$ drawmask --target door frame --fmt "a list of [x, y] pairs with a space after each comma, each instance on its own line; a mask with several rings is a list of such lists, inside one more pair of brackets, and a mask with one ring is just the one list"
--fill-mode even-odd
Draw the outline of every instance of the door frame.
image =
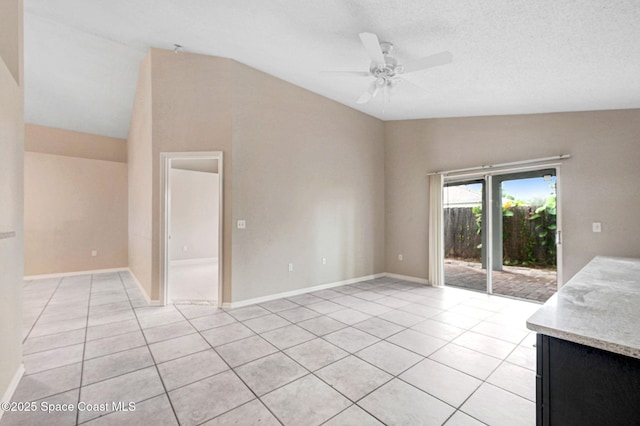
[[160, 153], [161, 204], [160, 243], [160, 292], [162, 305], [167, 305], [169, 301], [169, 246], [171, 215], [171, 169], [173, 160], [217, 160], [219, 182], [218, 194], [219, 198], [218, 249], [218, 291], [217, 306], [222, 306], [223, 296], [224, 258], [223, 229], [224, 219], [223, 214], [224, 210], [223, 181], [223, 151], [203, 151], [201, 152], [164, 152]]
[[[485, 196], [483, 212], [483, 225], [486, 235], [484, 241], [487, 246], [485, 251], [487, 270], [487, 281], [486, 290], [487, 294], [493, 294], [492, 276], [493, 266], [493, 206], [493, 178], [497, 176], [540, 171], [554, 169], [556, 180], [555, 192], [556, 196], [556, 223], [557, 227], [556, 234], [556, 285], [558, 290], [564, 285], [562, 272], [563, 264], [562, 248], [563, 244], [562, 232], [561, 193], [561, 163], [543, 163], [527, 166], [519, 166], [500, 168], [491, 171], [481, 170], [473, 172], [444, 174], [443, 184], [476, 180], [485, 180]], [[444, 271], [444, 246], [439, 254], [441, 267]]]

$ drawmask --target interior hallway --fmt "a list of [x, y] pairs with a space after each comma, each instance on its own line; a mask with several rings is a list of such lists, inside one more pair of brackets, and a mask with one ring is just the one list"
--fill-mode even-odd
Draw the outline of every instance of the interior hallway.
[[533, 425], [535, 421], [535, 336], [526, 329], [525, 320], [540, 305], [452, 288], [435, 288], [387, 277], [241, 308], [225, 310], [209, 306], [187, 305], [148, 307], [128, 272], [122, 272], [31, 281], [25, 283], [24, 360], [26, 372], [12, 400], [70, 404], [87, 403], [135, 402], [135, 412], [90, 411], [5, 413], [0, 425], [149, 424], [233, 424], [241, 418], [241, 424], [291, 425], [312, 424], [403, 424], [462, 425]]

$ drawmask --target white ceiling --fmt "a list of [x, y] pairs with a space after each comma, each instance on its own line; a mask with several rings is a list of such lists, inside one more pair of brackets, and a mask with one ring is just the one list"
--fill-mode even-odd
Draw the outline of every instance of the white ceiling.
[[[30, 123], [119, 137], [127, 136], [139, 64], [150, 47], [172, 49], [175, 42], [184, 46], [184, 51], [230, 58], [384, 120], [420, 118], [631, 108], [640, 107], [640, 0], [626, 0], [310, 0], [25, 0], [25, 120]], [[407, 76], [416, 86], [403, 83], [385, 106], [380, 96], [364, 106], [355, 102], [371, 83], [368, 77], [339, 75], [322, 72], [329, 70], [367, 71], [370, 61], [357, 35], [365, 30], [395, 44], [394, 55], [402, 63], [445, 50], [453, 52], [454, 63]]]

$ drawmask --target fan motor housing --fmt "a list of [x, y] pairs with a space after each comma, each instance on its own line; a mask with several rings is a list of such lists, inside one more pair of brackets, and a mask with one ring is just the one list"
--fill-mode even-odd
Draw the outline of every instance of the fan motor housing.
[[377, 78], [382, 78], [386, 80], [396, 75], [397, 60], [389, 55], [392, 50], [394, 46], [392, 42], [380, 42], [380, 47], [385, 59], [385, 65], [379, 65], [374, 62], [371, 63], [370, 67], [370, 71], [373, 76]]

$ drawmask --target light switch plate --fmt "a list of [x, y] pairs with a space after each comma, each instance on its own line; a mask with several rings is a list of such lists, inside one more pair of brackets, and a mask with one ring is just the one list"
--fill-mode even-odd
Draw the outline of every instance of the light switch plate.
[[594, 233], [598, 233], [602, 232], [601, 222], [593, 222], [592, 225], [592, 230]]

